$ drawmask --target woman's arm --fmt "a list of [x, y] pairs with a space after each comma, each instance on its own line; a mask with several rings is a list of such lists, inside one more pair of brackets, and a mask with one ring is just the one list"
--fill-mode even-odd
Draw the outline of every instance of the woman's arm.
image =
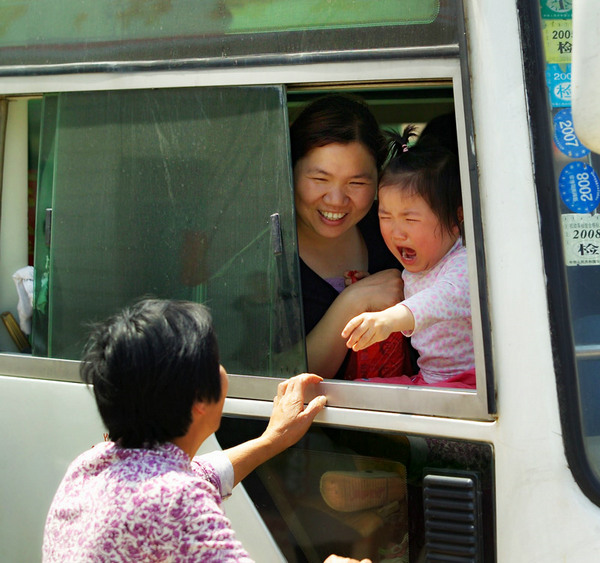
[[327, 398], [323, 395], [318, 395], [309, 402], [307, 397], [316, 393], [316, 387], [322, 378], [313, 374], [303, 374], [291, 378], [279, 384], [277, 394], [273, 402], [273, 409], [267, 429], [260, 437], [246, 442], [225, 451], [234, 468], [234, 486], [261, 464], [278, 454], [297, 442], [307, 431], [317, 413], [324, 408]]
[[309, 370], [320, 375], [325, 378], [333, 378], [341, 365], [348, 351], [345, 339], [341, 337], [341, 333], [349, 320], [366, 311], [379, 311], [387, 308], [403, 300], [403, 283], [400, 271], [393, 269], [389, 269], [371, 275], [354, 283], [341, 292], [329, 308], [326, 313], [306, 337], [306, 342]]

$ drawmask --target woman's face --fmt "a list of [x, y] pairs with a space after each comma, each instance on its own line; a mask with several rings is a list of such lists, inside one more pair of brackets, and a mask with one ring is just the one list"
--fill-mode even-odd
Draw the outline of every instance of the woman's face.
[[353, 227], [366, 215], [374, 200], [377, 182], [377, 171], [375, 159], [359, 141], [346, 144], [334, 143], [313, 149], [297, 162], [294, 169], [295, 201], [297, 218], [298, 234], [307, 237], [337, 238]]
[[221, 396], [219, 400], [213, 403], [205, 402], [205, 419], [212, 433], [219, 429], [224, 404], [228, 389], [228, 376], [224, 367], [221, 365], [219, 366], [221, 383]]

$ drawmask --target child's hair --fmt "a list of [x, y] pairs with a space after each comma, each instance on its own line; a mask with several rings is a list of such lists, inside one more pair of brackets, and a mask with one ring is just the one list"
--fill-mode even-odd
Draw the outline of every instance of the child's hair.
[[405, 189], [409, 190], [412, 195], [417, 195], [423, 198], [440, 221], [441, 226], [449, 232], [456, 226], [461, 226], [462, 221], [459, 216], [459, 209], [462, 205], [459, 168], [457, 156], [447, 149], [440, 145], [421, 145], [417, 144], [409, 148], [408, 144], [411, 137], [415, 136], [414, 126], [407, 126], [402, 134], [392, 131], [385, 131], [389, 137], [389, 150], [388, 161], [384, 169], [379, 186], [401, 185]]

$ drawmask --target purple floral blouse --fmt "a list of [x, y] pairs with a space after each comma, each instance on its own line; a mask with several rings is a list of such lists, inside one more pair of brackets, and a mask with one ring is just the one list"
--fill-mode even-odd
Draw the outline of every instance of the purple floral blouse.
[[166, 443], [152, 449], [123, 449], [111, 442], [104, 442], [81, 455], [71, 464], [53, 500], [46, 522], [43, 545], [43, 561], [47, 563], [72, 561], [83, 562], [204, 562], [208, 561], [231, 562], [252, 562], [235, 535], [221, 507], [222, 498], [230, 494], [233, 481], [233, 469], [223, 452], [197, 457], [190, 463], [189, 457], [174, 444]]

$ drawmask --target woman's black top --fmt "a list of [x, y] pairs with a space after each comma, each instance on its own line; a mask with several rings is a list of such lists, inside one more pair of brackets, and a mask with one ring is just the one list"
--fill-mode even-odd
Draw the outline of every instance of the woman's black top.
[[[318, 323], [339, 294], [331, 285], [317, 274], [300, 259], [300, 266], [305, 334], [309, 334]], [[395, 268], [402, 271], [400, 263], [388, 249], [380, 233], [377, 209], [377, 203], [375, 203], [367, 214], [357, 225], [366, 244], [368, 255], [368, 272], [372, 274], [386, 269]], [[342, 379], [350, 356], [349, 350], [335, 376], [336, 379]]]

